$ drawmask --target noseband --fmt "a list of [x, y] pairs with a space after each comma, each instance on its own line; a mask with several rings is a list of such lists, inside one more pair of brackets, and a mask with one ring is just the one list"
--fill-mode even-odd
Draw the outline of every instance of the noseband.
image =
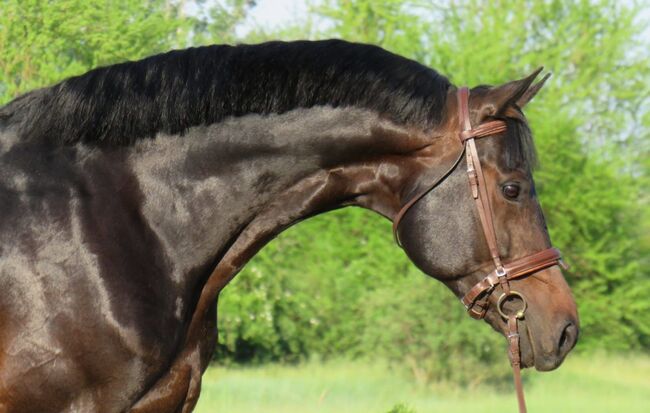
[[[520, 359], [518, 321], [524, 318], [527, 305], [524, 295], [510, 288], [509, 281], [526, 276], [546, 268], [557, 265], [564, 267], [559, 250], [551, 248], [508, 262], [503, 262], [499, 253], [488, 190], [475, 143], [476, 139], [492, 136], [506, 131], [506, 123], [500, 119], [483, 123], [475, 128], [471, 126], [468, 107], [469, 91], [468, 87], [461, 87], [457, 93], [460, 127], [459, 137], [463, 149], [453, 165], [437, 180], [408, 201], [397, 214], [393, 223], [393, 232], [397, 243], [401, 246], [397, 230], [401, 221], [411, 207], [448, 177], [465, 155], [471, 193], [475, 201], [483, 231], [495, 269], [470, 289], [461, 299], [471, 317], [478, 319], [484, 318], [489, 307], [491, 294], [497, 287], [501, 287], [502, 293], [496, 301], [497, 312], [507, 322], [510, 360], [512, 365], [520, 412], [525, 413], [526, 409], [520, 373]], [[521, 309], [510, 313], [504, 307], [509, 298], [521, 300]]]

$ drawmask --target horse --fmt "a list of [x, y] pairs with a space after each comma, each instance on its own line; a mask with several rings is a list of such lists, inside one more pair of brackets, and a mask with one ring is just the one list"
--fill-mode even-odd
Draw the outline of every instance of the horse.
[[[550, 249], [551, 244], [532, 179], [536, 153], [523, 108], [544, 84], [533, 75], [497, 86], [476, 86], [461, 100], [461, 89], [431, 68], [372, 45], [327, 40], [264, 43], [255, 45], [215, 45], [167, 52], [140, 60], [109, 65], [20, 96], [0, 108], [0, 413], [101, 412], [168, 413], [192, 411], [200, 394], [201, 378], [217, 342], [217, 302], [220, 291], [263, 246], [288, 227], [315, 215], [347, 206], [364, 207], [398, 223], [395, 233], [412, 263], [462, 298], [491, 271], [498, 279], [477, 294], [467, 308], [481, 315], [497, 332], [513, 336], [503, 312], [516, 312], [520, 364], [543, 371], [557, 368], [577, 341], [579, 324], [576, 306], [553, 251], [551, 261], [509, 281], [521, 297], [507, 292], [502, 273], [509, 263]], [[478, 156], [466, 162], [482, 169], [480, 182], [470, 187], [464, 165], [465, 139], [471, 140]], [[487, 122], [498, 122], [498, 128], [481, 129], [486, 140], [470, 131]], [[489, 209], [476, 208], [478, 188]], [[484, 232], [486, 210], [494, 234]], [[492, 272], [496, 253], [504, 264]], [[469, 125], [459, 139], [459, 122]], [[520, 302], [525, 297], [526, 317]]]

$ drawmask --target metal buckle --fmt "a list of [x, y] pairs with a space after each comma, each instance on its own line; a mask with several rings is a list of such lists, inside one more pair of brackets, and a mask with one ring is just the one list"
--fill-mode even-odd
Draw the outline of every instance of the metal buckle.
[[[479, 301], [476, 301], [468, 306], [463, 303], [465, 307], [467, 312], [472, 318], [477, 319], [483, 319], [488, 309], [489, 303], [488, 301], [483, 302]], [[480, 310], [475, 309], [478, 307]]]
[[497, 302], [497, 308], [498, 312], [503, 318], [507, 320], [508, 316], [504, 311], [503, 306], [507, 298], [512, 297], [518, 297], [522, 302], [522, 308], [515, 313], [515, 317], [518, 319], [523, 319], [527, 308], [527, 302], [524, 296], [520, 293], [516, 291], [512, 290], [502, 294], [499, 298]]
[[558, 265], [564, 270], [567, 270], [571, 267], [560, 258], [558, 261]]
[[497, 267], [496, 265], [495, 273], [497, 276], [498, 283], [501, 285], [506, 285], [508, 282], [507, 273], [504, 267], [498, 263]]

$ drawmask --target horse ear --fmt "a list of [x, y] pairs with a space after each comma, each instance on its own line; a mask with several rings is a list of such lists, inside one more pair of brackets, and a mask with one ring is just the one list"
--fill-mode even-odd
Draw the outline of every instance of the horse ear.
[[540, 81], [533, 85], [529, 87], [523, 95], [518, 99], [516, 103], [519, 108], [523, 108], [528, 102], [530, 102], [543, 86], [546, 81], [551, 75], [551, 73], [547, 73]]
[[494, 116], [502, 113], [512, 104], [517, 104], [520, 108], [527, 103], [537, 92], [542, 86], [548, 75], [536, 85], [531, 87], [534, 80], [544, 67], [540, 67], [531, 74], [525, 78], [509, 82], [502, 85], [493, 87], [488, 91], [483, 99], [479, 110], [481, 117]]

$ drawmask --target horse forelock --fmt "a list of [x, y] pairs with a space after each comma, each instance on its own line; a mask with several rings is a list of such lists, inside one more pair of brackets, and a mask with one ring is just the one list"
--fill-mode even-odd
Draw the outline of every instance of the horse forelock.
[[260, 114], [281, 113], [297, 108], [318, 106], [347, 107], [355, 106], [375, 111], [400, 124], [412, 124], [427, 128], [440, 123], [449, 85], [448, 80], [433, 70], [416, 62], [388, 52], [376, 46], [329, 40], [325, 41], [270, 42], [257, 45], [222, 46], [208, 46], [175, 51], [149, 57], [139, 61], [122, 63], [93, 70], [50, 87], [27, 93], [0, 109], [0, 116], [13, 119], [18, 135], [23, 139], [45, 140], [51, 143], [68, 144], [79, 142], [109, 145], [129, 145], [138, 140], [155, 137], [157, 133], [183, 134], [189, 127], [217, 123], [228, 117], [256, 113]]

